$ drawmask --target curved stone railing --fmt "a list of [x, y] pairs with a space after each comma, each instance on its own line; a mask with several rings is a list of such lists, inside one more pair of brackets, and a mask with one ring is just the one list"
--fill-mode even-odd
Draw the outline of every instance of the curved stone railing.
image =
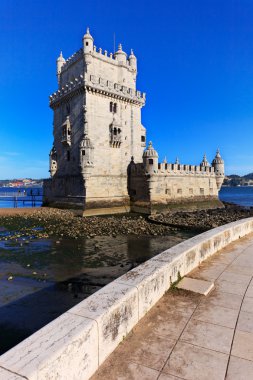
[[177, 279], [179, 272], [182, 277], [195, 268], [204, 260], [230, 243], [253, 231], [253, 218], [248, 218], [219, 227], [196, 236], [177, 245], [165, 251], [125, 274], [86, 299], [32, 335], [0, 357], [0, 379], [9, 380], [27, 379], [31, 380], [54, 379], [69, 380], [73, 379], [84, 380], [90, 377], [137, 323], [164, 294]]

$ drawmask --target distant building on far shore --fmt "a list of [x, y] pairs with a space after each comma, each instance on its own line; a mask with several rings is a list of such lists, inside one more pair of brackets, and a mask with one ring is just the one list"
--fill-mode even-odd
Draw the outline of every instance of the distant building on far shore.
[[146, 150], [146, 131], [141, 121], [141, 110], [145, 103], [146, 95], [136, 89], [137, 59], [132, 50], [129, 55], [124, 52], [121, 43], [114, 54], [96, 48], [88, 28], [82, 42], [82, 48], [65, 61], [61, 52], [57, 62], [58, 90], [50, 96], [50, 106], [54, 112], [54, 142], [50, 154], [50, 170], [51, 178], [44, 181], [44, 204], [57, 207], [81, 209], [85, 215], [135, 211], [149, 214], [169, 207], [216, 207], [221, 205], [218, 199], [218, 192], [224, 179], [224, 163], [218, 150], [210, 166], [205, 155], [199, 166], [180, 164], [178, 158], [175, 163], [158, 162], [158, 154], [150, 142]]

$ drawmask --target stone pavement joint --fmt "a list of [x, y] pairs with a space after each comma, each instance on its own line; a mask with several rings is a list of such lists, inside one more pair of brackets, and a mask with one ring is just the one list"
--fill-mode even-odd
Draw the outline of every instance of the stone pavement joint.
[[214, 284], [213, 282], [185, 277], [176, 285], [177, 288], [186, 290], [205, 295], [205, 296], [209, 294], [213, 289], [214, 288]]
[[253, 234], [234, 242], [208, 259], [187, 276], [193, 279], [200, 279], [206, 281], [214, 281], [215, 289], [206, 296], [176, 288], [167, 292], [136, 326], [91, 378], [91, 380], [204, 380], [240, 380], [253, 379]]

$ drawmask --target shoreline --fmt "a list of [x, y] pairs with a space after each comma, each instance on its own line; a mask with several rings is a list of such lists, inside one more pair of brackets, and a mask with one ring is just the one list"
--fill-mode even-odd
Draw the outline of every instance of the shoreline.
[[[8, 231], [8, 235], [8, 239], [14, 239], [21, 236], [26, 237], [32, 236], [35, 238], [63, 237], [74, 238], [84, 237], [89, 239], [98, 236], [110, 236], [114, 237], [120, 235], [157, 236], [165, 236], [174, 231], [186, 230], [190, 231], [194, 230], [198, 233], [223, 225], [227, 223], [249, 217], [253, 215], [253, 209], [249, 209], [229, 203], [224, 202], [225, 208], [221, 209], [212, 209], [192, 211], [181, 211], [156, 214], [148, 217], [137, 214], [122, 214], [102, 216], [80, 217], [76, 216], [72, 210], [64, 210], [46, 207], [28, 208], [10, 208], [0, 209], [0, 225], [3, 231]], [[7, 236], [2, 232], [0, 240], [6, 240]]]

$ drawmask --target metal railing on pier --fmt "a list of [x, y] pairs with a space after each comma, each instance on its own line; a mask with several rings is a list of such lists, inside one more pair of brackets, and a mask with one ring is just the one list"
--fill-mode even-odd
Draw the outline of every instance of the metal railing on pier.
[[1, 202], [11, 202], [13, 203], [13, 207], [16, 208], [20, 206], [18, 205], [25, 207], [23, 206], [29, 205], [29, 207], [36, 207], [36, 205], [41, 205], [43, 199], [43, 195], [41, 190], [39, 189], [30, 189], [27, 191], [20, 190], [18, 191], [12, 191], [0, 192], [0, 208], [1, 206]]

